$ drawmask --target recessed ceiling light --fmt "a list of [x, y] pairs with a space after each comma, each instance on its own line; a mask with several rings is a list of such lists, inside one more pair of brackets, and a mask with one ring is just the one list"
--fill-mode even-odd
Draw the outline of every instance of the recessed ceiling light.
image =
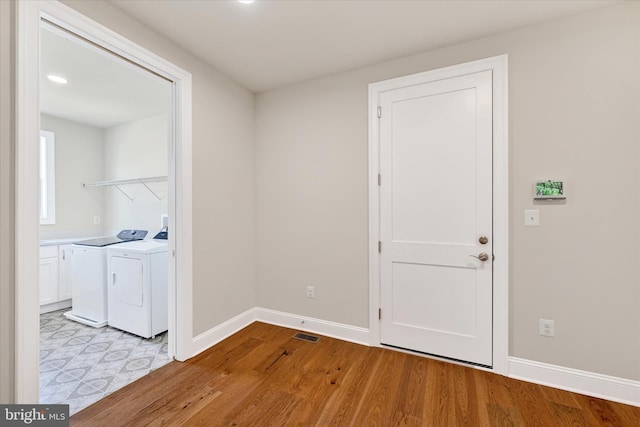
[[239, 3], [245, 4], [249, 4], [254, 3], [255, 0], [238, 0]]
[[49, 74], [46, 78], [53, 82], [60, 84], [67, 84], [68, 82], [68, 80], [62, 77], [57, 75]]

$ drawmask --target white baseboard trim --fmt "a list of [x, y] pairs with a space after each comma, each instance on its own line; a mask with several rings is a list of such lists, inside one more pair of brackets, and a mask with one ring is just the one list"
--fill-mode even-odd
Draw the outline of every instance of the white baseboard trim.
[[193, 338], [191, 355], [195, 356], [256, 321], [318, 334], [346, 341], [369, 346], [370, 342], [370, 333], [369, 329], [313, 318], [256, 307], [254, 307]]
[[255, 315], [255, 308], [252, 308], [193, 338], [192, 347], [192, 357], [204, 351], [254, 322], [256, 320]]
[[72, 305], [72, 299], [67, 299], [69, 300], [65, 300], [40, 306], [40, 314], [43, 314], [71, 307]]
[[513, 357], [509, 357], [509, 377], [560, 389], [631, 405], [640, 406], [640, 381], [636, 381], [569, 368]]
[[297, 315], [273, 310], [255, 307], [255, 319], [262, 322], [285, 327], [296, 329], [301, 331], [314, 333], [346, 341], [368, 346], [370, 345], [370, 330], [366, 328], [358, 327], [334, 322]]

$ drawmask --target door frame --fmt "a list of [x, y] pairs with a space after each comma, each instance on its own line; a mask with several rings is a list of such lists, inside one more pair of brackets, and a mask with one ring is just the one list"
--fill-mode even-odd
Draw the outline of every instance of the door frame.
[[191, 172], [192, 158], [192, 75], [58, 1], [18, 1], [17, 32], [16, 106], [17, 112], [15, 161], [15, 212], [16, 216], [15, 233], [15, 403], [33, 403], [39, 401], [39, 288], [38, 284], [39, 246], [38, 191], [36, 178], [38, 167], [38, 146], [31, 141], [37, 141], [40, 127], [39, 84], [39, 66], [41, 17], [89, 41], [163, 77], [173, 83], [173, 102], [170, 116], [171, 126], [169, 146], [168, 199], [169, 227], [175, 231], [169, 239], [169, 354], [179, 360], [185, 360], [192, 356], [192, 180]]
[[384, 92], [459, 76], [488, 70], [492, 70], [493, 96], [493, 246], [495, 258], [493, 265], [493, 365], [490, 371], [504, 375], [508, 374], [509, 303], [508, 290], [509, 285], [508, 198], [508, 58], [507, 54], [493, 57], [369, 84], [369, 280], [369, 322], [371, 345], [381, 347], [379, 313], [380, 303], [380, 255], [378, 249], [380, 238], [380, 209], [379, 180], [380, 162], [378, 109], [380, 96]]

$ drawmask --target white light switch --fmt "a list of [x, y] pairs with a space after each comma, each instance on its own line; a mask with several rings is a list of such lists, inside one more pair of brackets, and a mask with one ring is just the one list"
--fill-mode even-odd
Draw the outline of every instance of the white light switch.
[[540, 218], [539, 210], [525, 210], [525, 216], [524, 225], [527, 226], [539, 226]]

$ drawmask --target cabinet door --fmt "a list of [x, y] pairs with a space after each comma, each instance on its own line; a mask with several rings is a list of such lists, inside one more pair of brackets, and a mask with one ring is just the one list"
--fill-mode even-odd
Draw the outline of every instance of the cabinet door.
[[40, 258], [40, 265], [39, 273], [40, 281], [39, 285], [40, 295], [40, 305], [50, 304], [58, 301], [58, 280], [59, 282], [58, 273], [59, 273], [58, 266], [58, 257], [53, 257], [51, 258]]
[[72, 297], [72, 264], [73, 248], [71, 244], [66, 245], [60, 245], [58, 258], [59, 264], [59, 300], [61, 301], [73, 298]]

